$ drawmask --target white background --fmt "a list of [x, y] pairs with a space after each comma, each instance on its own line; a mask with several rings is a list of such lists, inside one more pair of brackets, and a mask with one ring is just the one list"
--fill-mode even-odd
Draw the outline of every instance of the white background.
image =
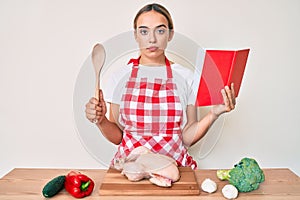
[[[111, 1], [97, 0], [92, 1], [26, 0], [0, 0], [0, 151], [0, 177], [15, 167], [54, 168], [103, 168], [83, 147], [76, 131], [73, 115], [73, 92], [76, 79], [82, 65], [90, 53], [93, 45], [126, 31], [132, 30], [132, 21], [139, 8], [150, 2], [142, 0]], [[250, 47], [251, 50], [236, 110], [227, 115], [222, 136], [213, 151], [199, 163], [199, 168], [230, 168], [244, 156], [255, 157], [263, 168], [288, 167], [300, 176], [300, 110], [299, 106], [300, 94], [299, 76], [300, 72], [299, 50], [300, 42], [300, 0], [231, 0], [225, 1], [219, 0], [203, 1], [205, 0], [171, 1], [157, 1], [169, 8], [175, 23], [175, 30], [192, 39], [204, 48], [231, 48]]]

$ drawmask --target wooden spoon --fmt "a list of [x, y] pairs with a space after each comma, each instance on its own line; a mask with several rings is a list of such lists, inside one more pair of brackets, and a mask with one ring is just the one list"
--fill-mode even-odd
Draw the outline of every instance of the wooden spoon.
[[106, 55], [105, 50], [103, 46], [103, 45], [98, 43], [93, 47], [92, 54], [92, 61], [95, 72], [96, 78], [95, 96], [95, 99], [96, 97], [99, 101], [99, 93], [100, 85], [100, 81], [99, 76], [100, 78], [100, 72], [104, 64]]

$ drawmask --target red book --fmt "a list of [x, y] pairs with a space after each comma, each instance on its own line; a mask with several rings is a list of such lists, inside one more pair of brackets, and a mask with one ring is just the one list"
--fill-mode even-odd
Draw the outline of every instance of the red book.
[[238, 96], [244, 72], [248, 56], [250, 49], [244, 49], [240, 50], [205, 50], [205, 53], [202, 70], [201, 77], [197, 94], [197, 97], [195, 105], [198, 106], [208, 106], [212, 105], [223, 104], [223, 99], [221, 91], [226, 85], [230, 87], [231, 83], [234, 82], [234, 88], [236, 97]]

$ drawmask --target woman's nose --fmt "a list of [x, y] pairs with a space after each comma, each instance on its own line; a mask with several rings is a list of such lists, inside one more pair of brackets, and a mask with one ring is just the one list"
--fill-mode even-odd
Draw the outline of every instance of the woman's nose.
[[156, 42], [156, 38], [155, 31], [150, 31], [149, 36], [149, 42], [151, 43], [155, 43]]

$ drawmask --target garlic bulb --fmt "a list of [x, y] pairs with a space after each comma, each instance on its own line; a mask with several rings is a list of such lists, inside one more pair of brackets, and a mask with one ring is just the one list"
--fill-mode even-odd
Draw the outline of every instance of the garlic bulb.
[[233, 199], [237, 198], [238, 194], [238, 191], [236, 187], [230, 184], [228, 184], [224, 186], [222, 190], [222, 193], [225, 198], [229, 199]]
[[213, 181], [210, 179], [208, 178], [206, 179], [202, 182], [201, 187], [204, 192], [212, 193], [216, 191], [217, 189], [217, 184]]

